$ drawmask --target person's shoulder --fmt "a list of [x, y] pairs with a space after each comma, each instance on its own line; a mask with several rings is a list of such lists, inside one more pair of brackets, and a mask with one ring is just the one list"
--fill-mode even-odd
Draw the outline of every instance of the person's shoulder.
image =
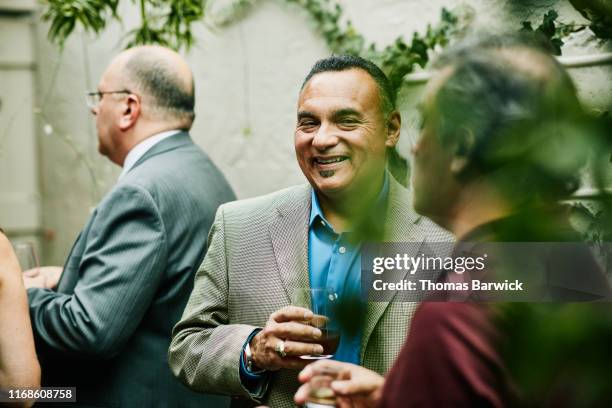
[[11, 243], [6, 235], [0, 232], [0, 288], [8, 281], [13, 281], [17, 278], [21, 282], [21, 276], [19, 272], [20, 268], [19, 264], [17, 260]]
[[449, 341], [452, 339], [464, 339], [469, 338], [475, 335], [480, 336], [492, 336], [496, 331], [493, 323], [495, 314], [494, 309], [488, 305], [468, 302], [448, 302], [426, 301], [421, 303], [413, 319], [411, 331], [415, 333], [418, 337], [424, 336], [430, 341], [435, 340], [441, 342]]
[[9, 254], [12, 252], [12, 247], [10, 242], [6, 236], [1, 232], [0, 233], [0, 259], [7, 259]]
[[389, 181], [388, 205], [389, 218], [396, 222], [401, 221], [407, 222], [412, 224], [418, 222], [421, 216], [413, 209], [411, 192], [409, 188], [399, 183], [393, 176], [389, 175], [388, 177]]
[[134, 209], [139, 208], [146, 209], [158, 207], [151, 189], [148, 187], [146, 182], [138, 181], [132, 181], [124, 179], [115, 185], [102, 199], [97, 205], [95, 210], [96, 218], [100, 218], [100, 215], [118, 211], [122, 212], [128, 209]]
[[402, 185], [390, 175], [389, 190], [388, 223], [388, 227], [393, 233], [395, 239], [403, 238], [407, 240], [414, 239], [415, 231], [419, 231], [419, 241], [423, 237], [428, 242], [432, 242], [447, 243], [455, 241], [454, 236], [448, 231], [438, 225], [428, 218], [417, 213], [414, 208], [412, 202], [412, 192], [410, 188]]
[[116, 188], [141, 188], [150, 192], [180, 191], [184, 190], [197, 191], [216, 185], [229, 189], [229, 185], [222, 174], [206, 154], [198, 147], [192, 143], [149, 156], [145, 155], [136, 165], [127, 172], [117, 184]]
[[224, 216], [229, 217], [242, 214], [248, 215], [251, 214], [276, 214], [280, 209], [295, 206], [305, 206], [309, 205], [310, 191], [310, 186], [306, 184], [293, 186], [263, 195], [231, 202], [222, 205]]
[[0, 229], [0, 246], [4, 246], [8, 244], [10, 245], [9, 241], [7, 237], [4, 233], [4, 231]]
[[213, 165], [208, 155], [197, 146], [192, 143], [171, 149], [165, 150], [157, 153], [153, 152], [148, 152], [125, 174], [124, 179], [129, 180], [140, 180], [154, 182], [160, 178], [164, 179], [176, 177], [199, 177], [204, 170]]
[[419, 216], [419, 217], [416, 223], [423, 231], [425, 235], [428, 242], [437, 243], [454, 243], [455, 239], [454, 235], [449, 231], [443, 228], [434, 222], [430, 219], [424, 216]]

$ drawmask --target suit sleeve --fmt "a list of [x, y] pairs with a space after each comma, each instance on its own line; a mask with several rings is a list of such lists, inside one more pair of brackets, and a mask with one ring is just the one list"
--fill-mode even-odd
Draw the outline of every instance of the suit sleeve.
[[241, 324], [230, 324], [228, 309], [228, 291], [229, 285], [224, 227], [224, 206], [220, 206], [208, 238], [209, 246], [205, 258], [196, 275], [194, 288], [181, 319], [174, 328], [169, 353], [169, 364], [175, 376], [192, 389], [202, 392], [218, 393], [228, 395], [248, 397], [254, 399], [262, 397], [267, 388], [267, 381], [258, 395], [253, 395], [243, 385], [240, 378], [240, 360], [244, 343], [249, 336], [258, 327]]
[[167, 250], [165, 228], [155, 203], [148, 191], [136, 186], [120, 186], [107, 201], [99, 206], [86, 239], [85, 249], [78, 265], [79, 279], [72, 294], [64, 294], [42, 289], [30, 289], [28, 294], [33, 327], [38, 342], [42, 342], [43, 348], [86, 357], [106, 359], [117, 355], [140, 323], [157, 291], [159, 283], [166, 266]]

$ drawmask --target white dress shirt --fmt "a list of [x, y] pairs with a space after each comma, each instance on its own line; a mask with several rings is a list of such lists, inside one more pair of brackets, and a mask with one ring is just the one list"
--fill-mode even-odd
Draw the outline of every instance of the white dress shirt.
[[123, 169], [119, 177], [119, 181], [123, 178], [142, 156], [155, 145], [160, 142], [172, 136], [181, 132], [181, 130], [172, 130], [159, 133], [146, 139], [139, 143], [131, 149], [126, 157], [123, 165]]

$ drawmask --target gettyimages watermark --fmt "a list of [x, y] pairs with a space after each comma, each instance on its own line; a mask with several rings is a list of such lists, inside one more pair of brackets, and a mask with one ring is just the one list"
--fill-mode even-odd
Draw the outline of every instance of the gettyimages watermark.
[[[403, 243], [365, 244], [362, 248], [362, 287], [367, 301], [397, 301], [412, 302], [427, 301], [536, 302], [609, 301], [611, 292], [605, 269], [605, 259], [601, 258], [602, 246], [595, 249], [582, 242], [514, 242], [466, 243]], [[612, 255], [612, 243], [603, 247], [606, 252]]]

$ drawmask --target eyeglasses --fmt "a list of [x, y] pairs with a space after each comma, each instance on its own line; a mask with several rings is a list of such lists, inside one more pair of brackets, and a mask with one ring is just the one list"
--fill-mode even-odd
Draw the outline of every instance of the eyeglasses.
[[103, 91], [91, 92], [86, 93], [86, 102], [88, 107], [92, 109], [96, 108], [100, 102], [103, 96], [107, 94], [131, 94], [132, 92], [126, 89], [125, 90], [111, 91], [101, 92]]

